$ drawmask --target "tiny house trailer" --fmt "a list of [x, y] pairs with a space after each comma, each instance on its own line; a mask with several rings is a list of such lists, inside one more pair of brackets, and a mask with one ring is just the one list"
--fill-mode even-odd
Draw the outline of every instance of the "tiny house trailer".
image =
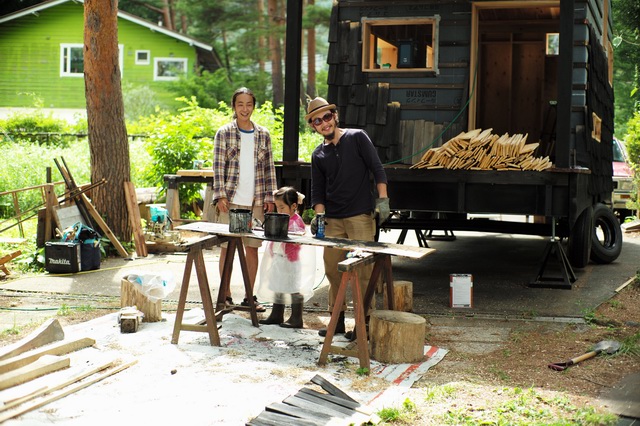
[[[623, 243], [619, 223], [611, 212], [613, 117], [612, 60], [610, 0], [523, 1], [413, 0], [409, 1], [341, 0], [334, 3], [329, 36], [328, 100], [338, 106], [341, 127], [364, 128], [372, 138], [387, 172], [392, 209], [403, 212], [383, 227], [431, 230], [473, 230], [555, 236], [568, 239], [568, 257], [573, 267], [584, 267], [590, 259], [600, 263], [610, 263], [618, 257]], [[492, 134], [527, 135], [529, 142], [538, 142], [535, 156], [548, 157], [554, 166], [542, 171], [504, 170], [412, 169], [427, 149], [438, 147], [460, 133], [475, 129], [492, 129]], [[539, 218], [531, 223], [468, 220], [468, 214], [526, 215]]]

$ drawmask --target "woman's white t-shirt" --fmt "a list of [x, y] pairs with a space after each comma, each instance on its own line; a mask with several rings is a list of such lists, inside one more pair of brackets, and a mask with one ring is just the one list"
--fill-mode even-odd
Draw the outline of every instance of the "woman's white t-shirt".
[[255, 188], [255, 170], [254, 153], [255, 147], [254, 134], [254, 130], [248, 131], [240, 129], [241, 135], [241, 139], [239, 165], [239, 175], [238, 184], [232, 203], [244, 206], [252, 206], [254, 202]]

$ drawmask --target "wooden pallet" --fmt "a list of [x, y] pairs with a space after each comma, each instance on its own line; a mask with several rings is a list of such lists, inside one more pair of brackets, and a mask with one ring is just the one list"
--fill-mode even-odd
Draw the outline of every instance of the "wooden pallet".
[[341, 425], [360, 424], [369, 422], [376, 423], [380, 420], [367, 407], [362, 405], [331, 383], [318, 374], [311, 379], [312, 383], [319, 386], [324, 392], [319, 391], [309, 387], [304, 387], [295, 394], [284, 399], [282, 403], [273, 403], [266, 407], [264, 411], [247, 423], [247, 425], [257, 426], [274, 425], [291, 425], [302, 426], [311, 425], [315, 426], [326, 425]]

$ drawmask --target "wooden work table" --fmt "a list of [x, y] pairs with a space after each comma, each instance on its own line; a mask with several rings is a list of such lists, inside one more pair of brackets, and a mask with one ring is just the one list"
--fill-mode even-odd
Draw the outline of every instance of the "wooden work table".
[[[242, 237], [270, 241], [336, 248], [351, 252], [348, 258], [338, 264], [338, 270], [342, 272], [342, 280], [336, 297], [335, 306], [341, 306], [346, 296], [347, 287], [351, 283], [356, 330], [366, 330], [366, 320], [367, 310], [373, 299], [377, 281], [382, 275], [386, 284], [389, 309], [394, 309], [391, 256], [399, 256], [418, 259], [435, 252], [432, 248], [405, 246], [397, 244], [336, 238], [326, 238], [320, 239], [305, 235], [291, 235], [285, 239], [266, 238], [261, 230], [255, 230], [250, 233], [230, 233], [228, 225], [208, 222], [195, 222], [176, 227], [175, 229], [200, 232], [208, 235], [185, 247], [188, 254], [180, 295], [172, 339], [172, 343], [177, 344], [180, 330], [209, 332], [211, 345], [220, 345], [216, 321], [235, 309], [249, 311], [253, 325], [257, 327], [258, 323], [252, 291], [249, 281]], [[358, 357], [362, 368], [370, 368], [368, 345], [366, 333], [361, 331], [356, 334], [357, 352], [331, 346], [340, 311], [334, 310], [329, 324], [318, 364], [325, 365], [329, 352], [335, 352]], [[203, 258], [201, 250], [219, 244], [228, 242], [227, 253], [224, 265], [215, 310], [212, 301]], [[182, 324], [192, 264], [195, 264], [202, 298], [206, 324], [192, 325]], [[225, 307], [225, 297], [230, 286], [231, 272], [236, 251], [239, 258], [246, 292], [250, 307]], [[363, 299], [357, 272], [357, 266], [373, 263], [373, 270]]]

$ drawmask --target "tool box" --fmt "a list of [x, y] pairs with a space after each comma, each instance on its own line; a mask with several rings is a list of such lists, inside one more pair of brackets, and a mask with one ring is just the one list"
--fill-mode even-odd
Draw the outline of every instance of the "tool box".
[[81, 270], [81, 259], [80, 242], [45, 242], [45, 269], [50, 273], [73, 273]]

